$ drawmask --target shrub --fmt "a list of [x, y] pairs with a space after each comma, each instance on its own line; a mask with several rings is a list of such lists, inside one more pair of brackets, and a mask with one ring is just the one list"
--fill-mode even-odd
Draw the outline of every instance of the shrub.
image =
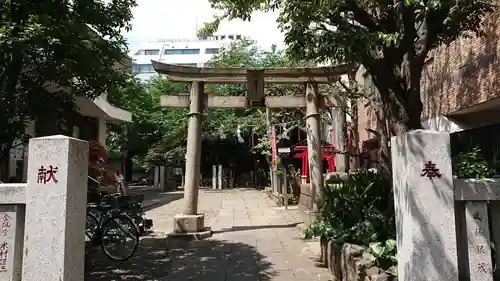
[[463, 152], [454, 157], [453, 162], [453, 171], [456, 176], [460, 178], [470, 178], [479, 179], [491, 177], [495, 172], [494, 170], [486, 160], [480, 148], [475, 146], [471, 151], [467, 152]]
[[395, 237], [395, 222], [393, 196], [389, 177], [377, 172], [366, 170], [360, 170], [352, 173], [349, 173], [345, 179], [334, 178], [327, 183], [323, 192], [323, 205], [321, 209], [321, 219], [312, 223], [306, 232], [306, 238], [314, 236], [324, 236], [328, 239], [340, 244], [348, 243], [367, 246], [371, 243], [381, 241], [386, 241]]

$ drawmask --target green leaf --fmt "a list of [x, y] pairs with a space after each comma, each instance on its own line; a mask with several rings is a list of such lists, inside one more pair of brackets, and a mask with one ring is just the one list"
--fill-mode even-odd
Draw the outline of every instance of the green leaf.
[[387, 268], [386, 272], [387, 273], [393, 276], [398, 276], [397, 266], [393, 265], [395, 266], [391, 266], [388, 270]]
[[369, 245], [370, 253], [371, 253], [376, 257], [382, 257], [384, 254], [386, 250], [386, 248], [383, 244], [382, 242], [376, 242], [374, 243], [370, 243]]
[[390, 239], [385, 242], [385, 246], [387, 250], [387, 252], [390, 252], [388, 253], [395, 251], [396, 247], [396, 240], [394, 239]]

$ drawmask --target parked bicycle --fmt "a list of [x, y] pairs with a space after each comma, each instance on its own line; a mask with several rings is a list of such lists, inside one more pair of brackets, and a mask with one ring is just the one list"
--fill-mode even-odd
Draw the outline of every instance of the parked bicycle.
[[[108, 194], [104, 192], [101, 192], [99, 201], [104, 203], [108, 205], [115, 200], [120, 200], [121, 204], [121, 208], [135, 223], [139, 229], [141, 235], [153, 227], [153, 221], [147, 218], [142, 207], [142, 203], [144, 199], [144, 195], [137, 195], [125, 196], [118, 193]], [[94, 208], [94, 212], [99, 211]], [[92, 209], [89, 210], [92, 211]]]
[[126, 212], [124, 207], [128, 204], [124, 198], [118, 197], [109, 197], [108, 202], [93, 203], [89, 203], [86, 220], [86, 236], [93, 245], [100, 245], [106, 256], [112, 260], [119, 261], [124, 261], [129, 259], [136, 253], [139, 243], [140, 231], [134, 221]]

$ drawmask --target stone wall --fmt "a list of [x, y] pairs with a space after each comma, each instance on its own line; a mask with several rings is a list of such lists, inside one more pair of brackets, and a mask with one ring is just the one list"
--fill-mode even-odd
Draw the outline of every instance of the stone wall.
[[333, 276], [333, 280], [352, 281], [397, 281], [397, 277], [389, 274], [377, 266], [376, 259], [361, 246], [350, 244], [339, 245], [331, 241], [323, 248], [326, 248], [326, 262], [325, 266], [329, 269]]
[[311, 207], [313, 203], [313, 200], [311, 196], [311, 185], [309, 184], [301, 184], [300, 186], [300, 190], [299, 203], [298, 207], [301, 212], [300, 211], [301, 218], [303, 222], [305, 227], [309, 226], [311, 223], [317, 219], [317, 213], [312, 210]]
[[311, 185], [309, 184], [301, 184], [300, 187], [299, 206], [302, 210], [307, 211], [311, 211], [313, 210], [309, 207], [313, 205], [313, 200], [311, 196]]

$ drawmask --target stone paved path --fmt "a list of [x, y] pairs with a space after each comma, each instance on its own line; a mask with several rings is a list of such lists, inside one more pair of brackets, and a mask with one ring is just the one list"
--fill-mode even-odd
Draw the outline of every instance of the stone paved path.
[[179, 213], [182, 207], [182, 191], [145, 196], [145, 204], [150, 206], [146, 215], [154, 220], [155, 226], [153, 235], [142, 238], [140, 248], [135, 256], [127, 262], [111, 262], [98, 253], [94, 260], [93, 270], [88, 277], [87, 281], [140, 281], [194, 280], [213, 281], [311, 281], [323, 281], [332, 279], [326, 269], [314, 266], [317, 250], [300, 238], [299, 232], [295, 226], [299, 223], [295, 210], [286, 211], [277, 207], [263, 192], [251, 189], [239, 189], [224, 191], [200, 190], [199, 212], [205, 213], [206, 225], [212, 227], [214, 234], [211, 238], [199, 241], [186, 242], [167, 240], [164, 235], [172, 230], [174, 214]]

